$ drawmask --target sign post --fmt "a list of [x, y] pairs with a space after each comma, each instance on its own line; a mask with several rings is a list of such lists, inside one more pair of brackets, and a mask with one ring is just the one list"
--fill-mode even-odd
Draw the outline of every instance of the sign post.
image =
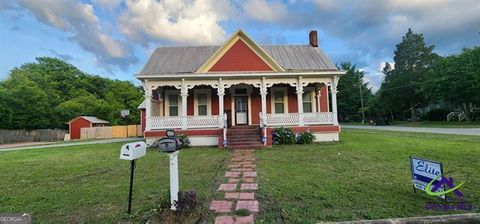
[[[414, 157], [410, 157], [410, 164], [411, 168], [412, 180], [414, 192], [418, 189], [424, 191], [425, 191], [428, 184], [433, 181], [434, 185], [441, 179], [439, 179], [443, 174], [443, 166], [441, 162], [437, 162], [425, 159]], [[441, 195], [440, 198], [445, 198], [445, 195]], [[444, 191], [444, 186], [440, 190]]]
[[141, 142], [136, 142], [124, 144], [121, 148], [120, 153], [120, 159], [125, 160], [130, 160], [130, 183], [128, 201], [128, 206], [127, 213], [130, 214], [131, 212], [132, 193], [133, 187], [134, 170], [136, 165], [136, 159], [145, 156], [146, 152], [146, 145], [145, 143], [140, 141]]
[[127, 124], [127, 129], [126, 129], [127, 131], [126, 136], [128, 139], [129, 135], [129, 131], [128, 131], [130, 123], [129, 114], [130, 116], [130, 111], [128, 110], [122, 110], [121, 113], [122, 118], [126, 120]]

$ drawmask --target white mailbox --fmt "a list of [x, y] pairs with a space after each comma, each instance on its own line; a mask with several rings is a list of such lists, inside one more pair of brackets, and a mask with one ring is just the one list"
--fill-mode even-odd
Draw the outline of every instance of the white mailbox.
[[146, 152], [146, 146], [145, 142], [141, 141], [137, 142], [134, 142], [125, 144], [121, 147], [120, 158], [120, 159], [127, 160], [134, 160], [141, 157], [145, 156]]

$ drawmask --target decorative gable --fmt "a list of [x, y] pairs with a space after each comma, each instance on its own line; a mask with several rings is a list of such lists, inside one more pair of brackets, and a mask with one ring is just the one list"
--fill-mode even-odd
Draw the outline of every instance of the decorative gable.
[[243, 71], [284, 71], [264, 50], [246, 35], [243, 31], [239, 30], [233, 35], [197, 70], [197, 73], [216, 72]]

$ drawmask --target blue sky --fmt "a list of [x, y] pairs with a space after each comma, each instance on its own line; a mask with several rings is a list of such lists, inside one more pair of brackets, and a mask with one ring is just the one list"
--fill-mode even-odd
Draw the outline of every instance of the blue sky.
[[14, 1], [0, 1], [0, 79], [4, 79], [12, 68], [33, 60], [39, 56], [49, 56], [62, 58], [86, 72], [116, 79], [129, 80], [138, 83], [134, 76], [143, 67], [152, 51], [158, 46], [204, 45], [217, 45], [222, 43], [231, 33], [240, 28], [247, 32], [259, 44], [308, 44], [308, 32], [312, 29], [318, 30], [320, 46], [335, 62], [350, 61], [367, 73], [366, 79], [375, 91], [384, 77], [380, 72], [384, 62], [392, 62], [393, 49], [410, 26], [414, 32], [424, 33], [427, 44], [435, 44], [435, 51], [443, 56], [459, 52], [462, 48], [480, 45], [480, 1], [476, 0], [366, 0], [362, 1], [350, 0], [293, 0], [287, 1], [273, 0], [168, 0], [164, 1], [102, 0], [81, 1], [77, 0], [18, 0]]

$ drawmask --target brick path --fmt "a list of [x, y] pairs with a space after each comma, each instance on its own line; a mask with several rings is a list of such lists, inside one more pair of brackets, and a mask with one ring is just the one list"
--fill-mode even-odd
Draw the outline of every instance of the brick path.
[[[229, 167], [228, 165], [229, 170], [225, 174], [225, 183], [220, 184], [218, 191], [224, 192], [222, 198], [211, 202], [209, 209], [217, 214], [215, 221], [216, 224], [243, 224], [254, 223], [254, 213], [259, 213], [259, 202], [255, 198], [255, 193], [254, 191], [258, 189], [258, 184], [254, 181], [257, 175], [254, 155], [252, 150], [237, 150], [233, 154]], [[235, 210], [245, 209], [250, 211], [250, 215], [246, 216], [235, 216]]]

